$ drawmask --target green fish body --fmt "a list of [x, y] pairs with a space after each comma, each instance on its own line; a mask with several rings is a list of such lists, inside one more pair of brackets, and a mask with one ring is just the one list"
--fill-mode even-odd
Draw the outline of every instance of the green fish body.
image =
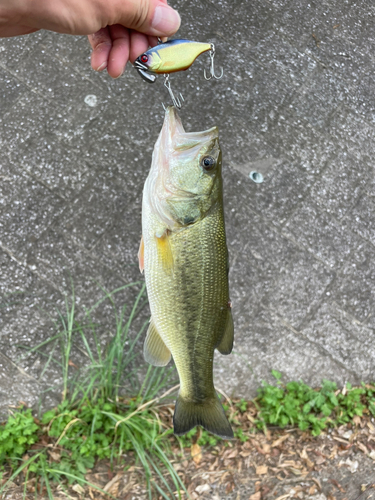
[[214, 127], [204, 132], [186, 133], [175, 108], [170, 106], [166, 111], [163, 127], [154, 148], [152, 166], [144, 187], [142, 213], [142, 238], [139, 255], [140, 269], [144, 270], [151, 312], [151, 320], [144, 346], [144, 356], [148, 362], [156, 366], [166, 366], [172, 354], [180, 379], [180, 388], [174, 415], [174, 434], [184, 434], [197, 424], [224, 438], [233, 438], [233, 432], [214, 389], [213, 378], [213, 361], [215, 347], [223, 354], [230, 354], [233, 344], [233, 324], [228, 284], [228, 257], [224, 223], [221, 166], [221, 152], [218, 140], [218, 129]]

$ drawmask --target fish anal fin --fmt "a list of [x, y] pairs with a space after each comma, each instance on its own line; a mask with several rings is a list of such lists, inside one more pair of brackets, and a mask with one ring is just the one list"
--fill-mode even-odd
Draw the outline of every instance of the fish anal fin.
[[166, 273], [169, 274], [173, 273], [173, 268], [174, 262], [172, 250], [170, 242], [170, 232], [167, 228], [163, 233], [160, 234], [156, 233], [155, 236], [157, 244], [157, 249], [158, 255], [162, 263], [163, 268]]
[[230, 354], [232, 352], [234, 339], [234, 327], [232, 314], [230, 309], [228, 306], [228, 311], [225, 325], [225, 329], [222, 337], [217, 347], [218, 350], [221, 354], [226, 355]]
[[141, 239], [138, 253], [139, 267], [141, 273], [143, 273], [144, 269], [144, 240], [142, 235]]
[[152, 319], [151, 320], [144, 344], [144, 359], [150, 364], [154, 366], [163, 366], [167, 365], [171, 358], [171, 354], [169, 350], [164, 343], [158, 332]]
[[182, 435], [186, 433], [197, 425], [201, 426], [208, 431], [224, 439], [233, 439], [233, 431], [228, 421], [223, 408], [216, 394], [213, 397], [198, 403], [190, 401], [179, 394], [176, 403], [173, 420], [174, 426], [174, 433], [177, 435]]

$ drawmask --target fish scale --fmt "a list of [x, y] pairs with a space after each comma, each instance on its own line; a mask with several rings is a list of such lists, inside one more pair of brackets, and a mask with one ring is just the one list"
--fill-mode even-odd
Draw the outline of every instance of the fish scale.
[[[187, 344], [191, 350], [195, 343], [201, 341], [210, 359], [212, 359], [214, 349], [221, 337], [223, 321], [221, 316], [227, 313], [228, 293], [226, 275], [226, 257], [225, 234], [223, 228], [223, 213], [218, 209], [199, 224], [193, 225], [170, 237], [172, 254], [176, 256], [173, 275], [166, 273], [160, 264], [156, 246], [151, 230], [151, 241], [146, 245], [145, 260], [145, 268], [153, 269], [152, 273], [146, 271], [146, 281], [150, 303], [154, 304], [152, 313], [158, 331], [165, 332], [163, 339], [171, 352], [182, 352]], [[199, 362], [190, 352], [183, 356], [175, 356], [175, 362], [181, 377], [181, 392], [185, 392], [185, 387], [191, 387], [192, 378], [196, 373], [205, 387], [204, 393], [212, 392], [212, 362], [208, 363], [206, 358], [202, 368], [196, 369]], [[195, 370], [190, 370], [190, 365], [195, 365]], [[197, 391], [198, 387], [193, 385], [193, 390]]]
[[[215, 391], [213, 381], [213, 361], [215, 347], [226, 355], [231, 351], [233, 340], [233, 325], [230, 306], [228, 280], [228, 265], [223, 206], [221, 167], [221, 152], [219, 147], [216, 128], [201, 133], [185, 133], [175, 108], [167, 108], [163, 128], [154, 149], [152, 166], [144, 190], [142, 213], [142, 242], [140, 256], [140, 266], [144, 268], [152, 319], [145, 343], [145, 359], [158, 366], [167, 364], [172, 354], [180, 379], [180, 390], [176, 405], [174, 420], [175, 433], [183, 434], [196, 425], [200, 425], [222, 437], [231, 438], [233, 434]], [[214, 158], [216, 163], [215, 170], [206, 172], [202, 166], [202, 158]], [[184, 224], [186, 219], [193, 219], [194, 223]]]

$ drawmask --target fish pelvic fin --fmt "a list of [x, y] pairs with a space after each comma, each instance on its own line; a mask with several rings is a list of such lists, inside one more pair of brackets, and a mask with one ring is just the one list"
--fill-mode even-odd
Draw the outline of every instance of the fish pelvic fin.
[[217, 348], [221, 354], [226, 355], [230, 354], [232, 352], [234, 339], [234, 327], [232, 314], [230, 309], [228, 309], [227, 317], [226, 321], [225, 328], [223, 335], [217, 347]]
[[164, 343], [158, 332], [154, 323], [152, 319], [151, 320], [144, 344], [144, 359], [150, 364], [154, 366], [166, 366], [169, 362], [171, 358], [171, 353]]
[[234, 439], [233, 431], [225, 414], [221, 403], [216, 394], [212, 398], [208, 398], [201, 402], [193, 402], [185, 398], [179, 394], [176, 404], [173, 420], [174, 426], [174, 434], [178, 435], [182, 435], [186, 433], [197, 425], [201, 426], [208, 431], [224, 439]]

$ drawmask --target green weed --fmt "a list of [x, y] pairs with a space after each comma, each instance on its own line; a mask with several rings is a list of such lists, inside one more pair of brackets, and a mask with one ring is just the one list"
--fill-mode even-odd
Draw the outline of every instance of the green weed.
[[30, 446], [38, 440], [38, 436], [37, 434], [39, 427], [35, 422], [30, 409], [22, 412], [17, 412], [10, 416], [0, 432], [0, 464], [4, 462], [7, 458], [14, 463], [28, 450]]
[[[251, 426], [248, 430], [244, 430], [241, 422], [249, 407], [249, 402], [244, 399], [235, 401], [231, 404], [223, 403], [224, 410], [229, 413], [229, 419], [233, 428], [235, 438], [245, 443], [253, 433], [258, 429], [266, 430], [268, 425], [284, 428], [288, 426], [296, 426], [303, 430], [310, 430], [314, 436], [319, 435], [322, 430], [352, 422], [355, 416], [361, 416], [366, 413], [375, 416], [375, 386], [362, 383], [360, 387], [353, 387], [348, 382], [343, 390], [338, 390], [336, 383], [324, 380], [320, 388], [314, 389], [300, 381], [295, 381], [283, 384], [281, 374], [273, 369], [272, 373], [276, 381], [276, 385], [264, 383], [258, 391], [258, 397], [252, 401], [257, 409], [257, 415], [255, 419], [251, 418], [255, 428]], [[194, 443], [204, 446], [214, 446], [223, 441], [204, 430], [195, 428], [179, 439], [183, 447], [189, 447]]]
[[[21, 473], [25, 476], [24, 498], [28, 481], [34, 478], [36, 491], [46, 491], [48, 498], [52, 500], [54, 487], [58, 484], [68, 494], [69, 485], [89, 485], [85, 477], [88, 471], [93, 468], [97, 460], [106, 459], [114, 465], [120, 465], [124, 454], [133, 454], [138, 464], [142, 466], [150, 500], [157, 494], [166, 499], [174, 499], [176, 490], [180, 498], [185, 487], [173, 467], [170, 435], [172, 431], [159, 420], [157, 406], [175, 387], [160, 395], [171, 382], [175, 370], [149, 367], [146, 374], [139, 375], [135, 347], [148, 326], [148, 320], [139, 326], [138, 332], [133, 331], [135, 322], [147, 301], [143, 285], [132, 307], [117, 308], [114, 299], [116, 293], [139, 284], [133, 283], [109, 293], [103, 289], [103, 297], [89, 309], [80, 310], [79, 321], [73, 288], [71, 300], [66, 300], [64, 312], [59, 312], [55, 335], [40, 345], [28, 349], [28, 353], [38, 353], [46, 359], [42, 377], [53, 363], [62, 371], [62, 402], [35, 420], [30, 409], [15, 411], [0, 428], [0, 475], [6, 468], [10, 477], [0, 489], [1, 496]], [[254, 402], [259, 414], [250, 421], [259, 429], [265, 429], [268, 424], [283, 427], [293, 425], [317, 435], [327, 427], [344, 424], [365, 413], [375, 414], [375, 386], [362, 384], [359, 388], [346, 384], [345, 390], [338, 390], [335, 383], [324, 380], [321, 388], [315, 390], [302, 382], [283, 383], [280, 372], [272, 371], [277, 383], [273, 385], [263, 383]], [[250, 407], [248, 401], [243, 399], [233, 403], [228, 400], [222, 403], [234, 430], [235, 437], [242, 442], [247, 441], [255, 427], [245, 430], [241, 425]], [[103, 348], [93, 317], [94, 313], [104, 302], [112, 306], [114, 322], [113, 336], [107, 346]], [[177, 440], [182, 447], [190, 447], [193, 442], [203, 446], [218, 446], [223, 440], [202, 429], [195, 428]], [[76, 348], [83, 352], [88, 363], [79, 370], [70, 359]]]
[[276, 371], [271, 371], [277, 381], [276, 386], [265, 383], [258, 391], [258, 396], [255, 401], [259, 411], [257, 426], [261, 428], [268, 424], [280, 426], [282, 429], [288, 425], [297, 426], [302, 430], [311, 429], [312, 435], [319, 435], [322, 430], [328, 427], [333, 427], [350, 422], [355, 415], [362, 416], [364, 411], [368, 411], [375, 415], [375, 389], [364, 384], [360, 387], [353, 388], [348, 382], [344, 391], [337, 390], [337, 385], [333, 382], [324, 380], [321, 388], [314, 389], [300, 381], [283, 384], [281, 380], [281, 374]]
[[[86, 485], [85, 476], [98, 459], [108, 459], [114, 465], [120, 465], [125, 453], [133, 453], [138, 463], [142, 465], [150, 500], [156, 491], [164, 498], [176, 498], [174, 492], [180, 497], [181, 491], [185, 489], [170, 460], [173, 455], [167, 435], [172, 431], [163, 427], [154, 406], [162, 400], [160, 394], [166, 385], [170, 385], [174, 370], [149, 367], [146, 375], [142, 375], [143, 383], [139, 384], [135, 348], [136, 343], [147, 327], [148, 321], [144, 322], [137, 332], [130, 334], [135, 319], [147, 302], [143, 285], [132, 307], [119, 310], [115, 307], [114, 294], [126, 288], [139, 285], [134, 283], [109, 293], [104, 290], [104, 296], [92, 307], [84, 311], [83, 319], [78, 322], [74, 291], [70, 301], [66, 300], [64, 315], [60, 312], [56, 327], [56, 334], [46, 342], [28, 350], [29, 354], [37, 352], [46, 358], [44, 373], [50, 364], [56, 364], [62, 373], [62, 401], [57, 407], [46, 412], [36, 421], [29, 410], [21, 409], [9, 418], [6, 424], [0, 427], [0, 468], [6, 466], [11, 470], [10, 479], [0, 488], [0, 496], [21, 472], [26, 472], [27, 478], [33, 477], [41, 490], [45, 488], [49, 499], [53, 499], [53, 486], [59, 484], [65, 489], [71, 484]], [[114, 334], [108, 345], [103, 349], [91, 314], [105, 301], [112, 305], [115, 322]], [[77, 346], [84, 351], [89, 363], [79, 371], [71, 364], [71, 354]]]

